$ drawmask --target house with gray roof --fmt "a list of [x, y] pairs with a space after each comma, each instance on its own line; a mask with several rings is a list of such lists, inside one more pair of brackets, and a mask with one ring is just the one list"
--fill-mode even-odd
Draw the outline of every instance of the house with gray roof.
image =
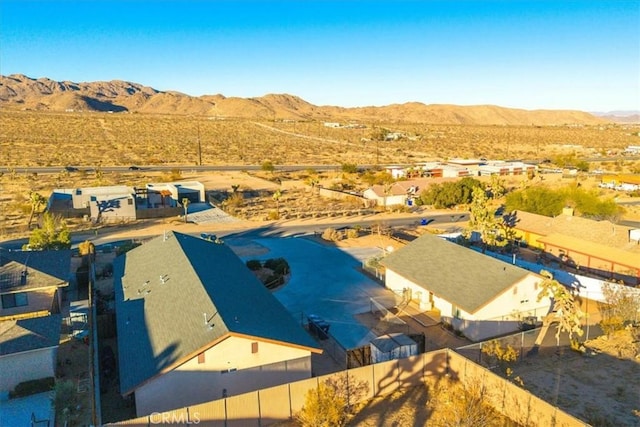
[[426, 233], [406, 246], [388, 255], [382, 262], [386, 269], [385, 278], [386, 287], [399, 292], [410, 290], [413, 298], [424, 310], [437, 310], [443, 320], [472, 340], [478, 341], [516, 331], [523, 320], [542, 319], [549, 311], [550, 303], [547, 298], [537, 301], [541, 276], [433, 235]]
[[311, 377], [311, 354], [322, 352], [317, 344], [255, 276], [228, 246], [176, 232], [168, 232], [118, 257], [114, 262], [114, 273], [120, 390], [123, 395], [134, 395], [137, 415], [141, 416], [200, 403]]
[[55, 372], [62, 319], [60, 313], [61, 289], [69, 285], [71, 250], [51, 251], [9, 251], [0, 249], [0, 373], [0, 392], [9, 392], [22, 382], [55, 376]]
[[55, 376], [55, 372], [57, 360], [57, 351], [60, 339], [61, 323], [62, 319], [59, 313], [45, 316], [0, 321], [0, 373], [0, 392], [10, 392], [19, 384], [26, 381], [41, 379]]

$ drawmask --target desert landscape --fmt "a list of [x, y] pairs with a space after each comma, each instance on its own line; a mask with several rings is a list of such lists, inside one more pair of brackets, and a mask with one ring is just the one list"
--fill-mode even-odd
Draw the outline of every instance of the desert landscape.
[[[69, 83], [39, 82], [40, 94], [1, 104], [0, 164], [8, 168], [0, 177], [0, 239], [28, 237], [28, 219], [35, 213], [34, 225], [44, 206], [34, 209], [29, 194], [37, 193], [47, 197], [53, 189], [112, 185], [143, 186], [147, 182], [194, 180], [203, 183], [207, 191], [237, 222], [208, 226], [220, 231], [251, 228], [273, 223], [293, 225], [317, 221], [319, 231], [331, 227], [333, 222], [348, 220], [356, 227], [363, 207], [351, 201], [323, 198], [314, 189], [319, 186], [360, 193], [369, 187], [371, 174], [380, 174], [383, 166], [457, 158], [524, 159], [556, 168], [587, 160], [590, 168], [601, 173], [557, 174], [504, 177], [505, 188], [513, 190], [530, 185], [557, 188], [576, 185], [598, 193], [602, 198], [622, 197], [613, 190], [598, 187], [602, 173], [640, 173], [640, 159], [623, 157], [624, 148], [637, 142], [640, 125], [607, 122], [601, 118], [564, 112], [525, 113], [486, 107], [464, 108], [464, 118], [456, 106], [407, 105], [343, 110], [312, 106], [293, 96], [273, 96], [248, 100], [211, 97], [196, 99], [121, 82], [90, 85], [84, 91], [109, 89], [115, 93], [130, 87], [134, 96], [114, 95], [109, 104], [92, 102], [80, 104]], [[639, 374], [634, 339], [621, 335], [584, 342], [590, 355], [548, 353], [512, 365], [513, 371], [521, 380], [524, 388], [593, 425], [604, 426], [637, 422], [634, 404], [637, 394], [623, 380]], [[429, 422], [448, 423], [436, 407], [461, 392], [452, 384], [443, 385], [427, 381], [423, 387], [401, 391], [365, 404], [352, 420], [352, 425], [402, 425], [410, 420], [419, 425]], [[73, 232], [93, 232], [119, 239], [135, 238], [141, 231], [160, 234], [168, 227], [186, 233], [200, 233], [204, 227], [175, 217], [153, 220], [95, 224], [78, 217], [66, 220]], [[385, 236], [369, 236], [320, 243], [345, 248], [402, 247], [403, 243]], [[389, 218], [426, 216], [441, 212], [426, 207], [386, 209], [379, 207], [368, 210], [367, 219], [375, 218], [383, 225]], [[394, 332], [392, 326], [365, 313], [358, 321], [381, 333]], [[233, 248], [241, 257], [263, 255], [265, 250], [251, 245]], [[621, 219], [640, 221], [640, 205], [626, 205]], [[460, 346], [457, 337], [433, 323], [439, 339]], [[233, 170], [209, 172], [194, 170], [200, 165], [231, 166]], [[28, 173], [22, 167], [56, 167], [53, 173]], [[0, 100], [7, 101], [10, 77], [4, 77]], [[298, 172], [286, 172], [278, 166], [308, 166]], [[136, 166], [125, 171], [103, 171], [108, 166]], [[127, 108], [109, 113], [99, 109], [112, 108], [118, 101]], [[420, 232], [442, 232], [434, 227], [423, 227]], [[409, 315], [405, 323], [421, 328]], [[165, 171], [146, 170], [151, 166], [164, 166]], [[67, 93], [57, 94], [55, 87], [67, 87]], [[566, 376], [559, 395], [559, 376]], [[438, 390], [441, 401], [434, 401], [434, 390]], [[491, 201], [497, 208], [505, 199]], [[611, 403], [599, 405], [604, 395]], [[489, 184], [490, 176], [477, 178]], [[425, 115], [426, 107], [434, 116]], [[505, 423], [498, 418], [495, 425]]]

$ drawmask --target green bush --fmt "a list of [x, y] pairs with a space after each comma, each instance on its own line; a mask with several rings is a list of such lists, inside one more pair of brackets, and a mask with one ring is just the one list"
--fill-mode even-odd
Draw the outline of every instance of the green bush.
[[246, 264], [249, 269], [249, 270], [254, 271], [260, 270], [262, 267], [262, 263], [258, 260], [250, 260], [246, 262]]
[[265, 268], [271, 269], [275, 274], [280, 275], [284, 275], [288, 274], [289, 270], [289, 266], [287, 261], [283, 258], [276, 258], [274, 259], [269, 259], [264, 263]]
[[48, 377], [40, 379], [27, 381], [18, 384], [15, 388], [10, 394], [12, 399], [13, 398], [23, 397], [52, 390], [54, 387], [55, 381], [53, 377]]

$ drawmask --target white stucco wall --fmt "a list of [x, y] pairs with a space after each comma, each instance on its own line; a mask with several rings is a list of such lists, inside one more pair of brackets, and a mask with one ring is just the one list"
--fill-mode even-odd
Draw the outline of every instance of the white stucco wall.
[[11, 391], [21, 382], [55, 376], [55, 371], [57, 356], [57, 346], [48, 348], [35, 350], [14, 354], [4, 356], [0, 356], [0, 391]]
[[[94, 200], [90, 201], [90, 210], [91, 218], [95, 221], [100, 215], [100, 219], [104, 221], [132, 220], [136, 219], [136, 208], [134, 198], [132, 194], [113, 194], [111, 195], [96, 195]], [[107, 205], [101, 213], [98, 204], [104, 203]]]
[[[222, 398], [225, 394], [230, 396], [311, 377], [311, 351], [286, 346], [237, 337], [230, 337], [205, 352], [204, 363], [199, 363], [197, 356], [172, 371], [153, 380], [136, 390], [135, 395], [137, 416], [142, 416], [156, 412], [164, 411]], [[252, 353], [252, 343], [258, 343], [258, 353]]]
[[[550, 306], [549, 298], [537, 301], [539, 290], [537, 285], [542, 279], [537, 275], [529, 274], [473, 314], [469, 313], [436, 295], [432, 295], [433, 307], [439, 310], [444, 321], [453, 324], [454, 328], [460, 331], [469, 339], [477, 341], [518, 330], [521, 318], [527, 316], [536, 316], [539, 320], [547, 314]], [[428, 310], [432, 308], [432, 304], [429, 300], [429, 291], [397, 274], [391, 270], [386, 270], [386, 286], [395, 291], [401, 291], [405, 288], [412, 289], [412, 298], [419, 303], [421, 309]]]

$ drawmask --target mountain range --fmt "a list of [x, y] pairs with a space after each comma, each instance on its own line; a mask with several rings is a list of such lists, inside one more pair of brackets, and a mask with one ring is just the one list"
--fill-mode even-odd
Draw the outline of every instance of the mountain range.
[[271, 94], [254, 98], [226, 97], [220, 94], [194, 97], [175, 91], [160, 91], [144, 85], [119, 80], [77, 83], [68, 81], [56, 81], [46, 78], [35, 79], [19, 74], [0, 76], [0, 106], [4, 108], [15, 108], [24, 110], [62, 112], [66, 111], [103, 112], [130, 112], [160, 114], [200, 115], [224, 118], [241, 118], [259, 120], [301, 120], [379, 122], [482, 125], [552, 125], [575, 124], [600, 124], [612, 121], [610, 117], [600, 117], [583, 111], [567, 110], [529, 110], [508, 108], [492, 105], [465, 106], [412, 102], [383, 106], [358, 107], [350, 108], [334, 106], [316, 106], [296, 96], [287, 94]]

